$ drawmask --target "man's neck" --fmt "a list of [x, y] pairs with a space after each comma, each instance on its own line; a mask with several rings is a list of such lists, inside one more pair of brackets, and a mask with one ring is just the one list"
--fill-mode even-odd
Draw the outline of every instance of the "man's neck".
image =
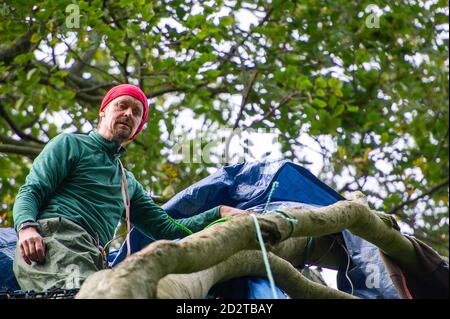
[[100, 128], [98, 128], [97, 131], [104, 139], [114, 142], [123, 147], [124, 147], [128, 144], [127, 141], [128, 140], [119, 139], [114, 136], [108, 131], [103, 130]]

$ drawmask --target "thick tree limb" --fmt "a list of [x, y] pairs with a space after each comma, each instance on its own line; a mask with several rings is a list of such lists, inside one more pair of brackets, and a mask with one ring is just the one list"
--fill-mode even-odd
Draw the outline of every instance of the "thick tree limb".
[[[201, 271], [214, 266], [242, 250], [257, 249], [257, 245], [255, 228], [252, 217], [245, 214], [234, 217], [231, 221], [218, 224], [177, 242], [162, 240], [153, 243], [142, 250], [132, 255], [114, 269], [101, 271], [94, 274], [84, 283], [77, 297], [82, 298], [155, 298], [157, 294], [157, 287], [159, 280], [170, 274], [183, 274]], [[257, 216], [265, 240], [269, 249], [276, 251], [276, 244], [284, 240], [292, 233], [292, 237], [319, 236], [338, 233], [346, 229], [376, 245], [384, 252], [398, 262], [399, 266], [413, 273], [420, 271], [414, 249], [410, 241], [394, 228], [395, 222], [389, 215], [371, 211], [363, 197], [355, 196], [351, 200], [341, 201], [329, 206], [316, 209], [301, 208], [284, 210], [298, 220], [298, 224], [292, 229], [292, 225], [286, 218], [279, 214], [263, 215]]]
[[[179, 299], [200, 299], [205, 297], [214, 284], [222, 282], [234, 278], [244, 276], [257, 276], [264, 277], [267, 275], [263, 260], [262, 253], [258, 251], [245, 250], [236, 254], [215, 266], [202, 271], [190, 274], [176, 274], [169, 275], [161, 279], [158, 284], [157, 298], [162, 299], [174, 298]], [[287, 261], [269, 252], [269, 261], [276, 285], [289, 295], [292, 298], [300, 299], [301, 298], [312, 299], [316, 298], [325, 299], [354, 299], [355, 297], [349, 294], [321, 285], [310, 280], [305, 277]]]
[[22, 141], [13, 139], [9, 137], [2, 134], [0, 134], [0, 142], [3, 144], [7, 144], [21, 146], [29, 146], [34, 147], [37, 145], [26, 145], [26, 143]]
[[[355, 298], [350, 295], [318, 284], [304, 277], [295, 267], [301, 267], [306, 263], [311, 264], [311, 261], [321, 259], [328, 267], [337, 268], [338, 264], [328, 257], [340, 254], [322, 254], [323, 250], [329, 250], [331, 238], [318, 238], [315, 246], [326, 245], [325, 249], [314, 249], [320, 254], [313, 254], [305, 260], [304, 251], [307, 241], [303, 236], [288, 239], [273, 247], [273, 253], [269, 253], [269, 260], [276, 285], [288, 294], [292, 298], [304, 298], [308, 299], [319, 298]], [[190, 274], [171, 274], [158, 281], [157, 298], [204, 298], [214, 284], [238, 277], [245, 276], [252, 276], [267, 277], [263, 262], [261, 252], [246, 250], [236, 254], [215, 266], [202, 271]]]
[[28, 146], [22, 146], [6, 144], [0, 144], [0, 153], [9, 153], [27, 156], [31, 159], [33, 159], [38, 156], [42, 149], [36, 147]]
[[36, 28], [34, 27], [29, 29], [26, 33], [19, 37], [13, 45], [9, 46], [0, 46], [0, 61], [3, 61], [7, 65], [13, 61], [15, 57], [23, 53], [29, 52], [31, 45], [31, 37], [34, 32]]
[[[225, 223], [192, 235], [178, 242], [161, 240], [154, 243], [127, 258], [129, 261], [122, 263], [112, 270], [103, 270], [92, 275], [81, 288], [78, 298], [155, 298], [158, 280], [171, 273], [189, 273], [199, 271], [213, 266], [241, 250], [258, 247], [255, 238], [255, 232], [248, 216], [242, 216], [247, 222], [242, 224], [237, 228], [231, 223]], [[126, 275], [132, 273], [135, 280]], [[275, 227], [272, 232], [277, 233]], [[144, 280], [141, 278], [149, 278]]]

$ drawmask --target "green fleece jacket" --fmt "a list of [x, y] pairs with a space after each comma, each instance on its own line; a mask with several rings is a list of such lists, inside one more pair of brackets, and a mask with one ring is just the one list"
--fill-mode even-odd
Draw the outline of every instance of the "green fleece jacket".
[[[119, 157], [126, 150], [116, 143], [104, 139], [98, 132], [94, 131], [88, 135], [62, 133], [50, 141], [34, 161], [26, 181], [17, 194], [13, 209], [14, 225], [16, 230], [21, 223], [30, 220], [34, 221], [51, 217], [64, 217], [81, 225], [92, 235], [99, 238], [101, 244], [104, 245], [113, 238], [117, 225], [125, 213], [121, 190], [121, 179], [119, 163]], [[130, 217], [131, 223], [144, 233], [158, 239], [173, 239], [187, 236], [186, 232], [168, 220], [166, 212], [154, 202], [131, 172], [126, 171], [130, 200]], [[185, 226], [194, 232], [200, 231], [207, 225], [219, 217], [219, 206], [200, 214], [188, 218], [178, 219], [177, 222]]]

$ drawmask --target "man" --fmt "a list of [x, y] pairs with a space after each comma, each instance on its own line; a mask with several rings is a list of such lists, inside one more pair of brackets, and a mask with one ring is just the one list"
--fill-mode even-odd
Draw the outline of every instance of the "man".
[[[131, 172], [124, 170], [126, 179], [122, 178], [121, 164], [119, 158], [125, 151], [124, 146], [134, 139], [142, 129], [148, 117], [148, 104], [145, 94], [137, 87], [126, 83], [112, 88], [106, 95], [101, 104], [99, 115], [100, 119], [97, 130], [88, 135], [63, 133], [51, 140], [35, 160], [24, 185], [20, 188], [13, 208], [14, 224], [18, 234], [18, 240], [14, 265], [14, 272], [22, 290], [33, 290], [40, 291], [53, 288], [74, 288], [83, 282], [90, 274], [104, 268], [105, 262], [101, 252], [112, 238], [119, 222], [125, 215], [127, 200], [123, 198], [128, 190], [130, 222], [145, 233], [157, 239], [173, 239], [187, 236], [186, 232], [170, 220], [164, 210], [155, 204], [151, 198], [137, 181]], [[176, 221], [194, 232], [201, 230], [207, 225], [218, 218], [241, 213], [244, 211], [225, 206], [220, 206], [195, 216]]]

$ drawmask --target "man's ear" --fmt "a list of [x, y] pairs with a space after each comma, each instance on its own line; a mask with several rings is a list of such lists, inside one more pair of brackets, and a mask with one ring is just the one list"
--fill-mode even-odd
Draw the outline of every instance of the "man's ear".
[[99, 127], [105, 115], [104, 112], [101, 112], [99, 113], [98, 122], [97, 126]]

